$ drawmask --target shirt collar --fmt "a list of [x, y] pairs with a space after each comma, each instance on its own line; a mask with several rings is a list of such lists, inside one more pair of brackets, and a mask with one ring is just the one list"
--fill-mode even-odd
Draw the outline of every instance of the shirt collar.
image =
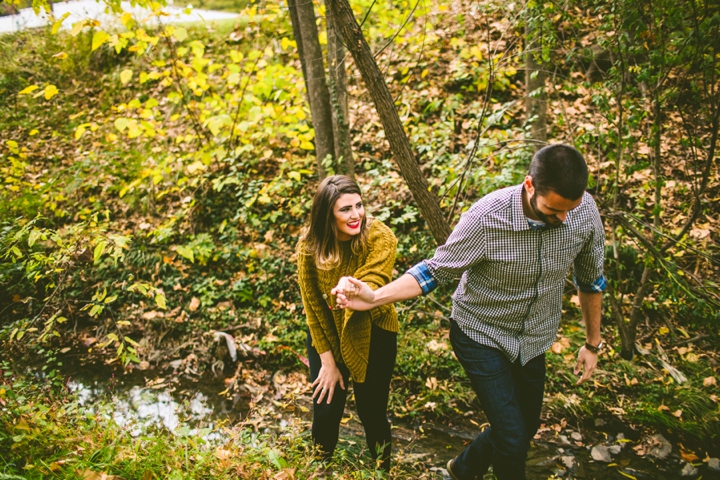
[[523, 184], [521, 184], [516, 186], [511, 196], [512, 222], [514, 232], [515, 231], [521, 231], [530, 229], [526, 216], [523, 209], [522, 196], [524, 188]]

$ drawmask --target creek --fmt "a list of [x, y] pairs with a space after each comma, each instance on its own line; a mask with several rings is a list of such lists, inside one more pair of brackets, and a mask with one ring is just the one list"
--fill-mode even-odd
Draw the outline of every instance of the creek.
[[[205, 377], [179, 382], [163, 378], [147, 379], [151, 372], [113, 373], [86, 366], [69, 376], [68, 388], [77, 395], [79, 402], [88, 407], [103, 405], [119, 425], [127, 427], [133, 436], [159, 427], [179, 435], [200, 435], [210, 442], [221, 442], [224, 437], [222, 428], [243, 420], [253, 422], [249, 398], [239, 397], [228, 399], [219, 394], [224, 388], [221, 378]], [[686, 464], [674, 450], [661, 459], [638, 455], [632, 447], [641, 441], [641, 434], [621, 422], [595, 421], [592, 425], [584, 425], [581, 431], [568, 427], [561, 430], [547, 428], [542, 430], [533, 442], [528, 459], [528, 479], [535, 480], [554, 478], [609, 479], [654, 479], [659, 480], [680, 478]], [[459, 418], [448, 422], [393, 420], [394, 450], [397, 462], [423, 463], [432, 478], [443, 479], [445, 463], [464, 449], [480, 430], [466, 419]], [[282, 418], [276, 416], [272, 421], [278, 426], [298, 420], [309, 422], [311, 402], [308, 394], [293, 396], [288, 408], [282, 409]], [[364, 445], [362, 427], [351, 404], [341, 427], [341, 445]], [[610, 461], [593, 461], [593, 449], [602, 445], [610, 454]], [[703, 465], [698, 465], [704, 478], [718, 478]]]

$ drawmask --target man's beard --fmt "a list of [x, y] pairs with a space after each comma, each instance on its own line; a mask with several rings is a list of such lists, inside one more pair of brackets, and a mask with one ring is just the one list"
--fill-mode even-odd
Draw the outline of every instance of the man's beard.
[[530, 205], [534, 213], [538, 219], [544, 223], [549, 228], [556, 228], [562, 225], [562, 221], [556, 218], [552, 218], [538, 210], [537, 203], [536, 199], [537, 191], [535, 191], [529, 200]]

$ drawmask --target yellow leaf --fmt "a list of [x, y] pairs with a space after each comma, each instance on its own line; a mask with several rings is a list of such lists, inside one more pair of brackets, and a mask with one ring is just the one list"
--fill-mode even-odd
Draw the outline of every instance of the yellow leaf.
[[57, 94], [58, 94], [58, 90], [56, 86], [51, 84], [51, 85], [46, 86], [44, 90], [44, 99], [49, 100]]
[[37, 85], [32, 85], [30, 86], [29, 86], [19, 92], [18, 91], [18, 95], [27, 95], [31, 93], [39, 88]]
[[69, 12], [66, 12], [61, 18], [53, 23], [52, 30], [52, 34], [57, 34], [63, 22], [70, 14]]
[[125, 12], [121, 17], [120, 19], [121, 23], [125, 26], [132, 20], [132, 14], [128, 12]]
[[127, 128], [130, 121], [129, 119], [120, 117], [122, 118], [120, 118], [116, 119], [114, 123], [115, 128], [121, 132], [122, 132]]
[[124, 69], [120, 74], [120, 79], [122, 84], [124, 85], [128, 83], [131, 79], [133, 75], [133, 71], [130, 69]]
[[173, 33], [174, 38], [181, 42], [188, 38], [187, 30], [185, 28], [179, 27], [181, 28], [176, 28]]
[[314, 145], [310, 142], [306, 140], [300, 143], [300, 148], [306, 150], [312, 150], [314, 149]]
[[663, 336], [668, 334], [669, 332], [669, 328], [665, 327], [661, 327], [660, 329], [659, 327], [658, 333]]
[[52, 56], [53, 58], [57, 58], [61, 60], [67, 59], [68, 58], [68, 54], [64, 52], [60, 52]]
[[30, 137], [31, 136], [33, 136], [39, 133], [39, 130], [35, 129], [34, 129], [29, 132]]
[[93, 35], [92, 44], [92, 52], [104, 44], [111, 36], [105, 32], [101, 30], [97, 30]]
[[620, 474], [632, 480], [637, 480], [637, 477], [634, 476], [624, 472], [621, 470], [617, 470]]
[[86, 21], [82, 20], [73, 24], [73, 26], [70, 33], [72, 36], [77, 36], [84, 27], [85, 26], [85, 22]]
[[74, 135], [76, 140], [79, 140], [86, 130], [86, 128], [91, 125], [89, 123], [86, 123], [79, 125], [76, 130]]

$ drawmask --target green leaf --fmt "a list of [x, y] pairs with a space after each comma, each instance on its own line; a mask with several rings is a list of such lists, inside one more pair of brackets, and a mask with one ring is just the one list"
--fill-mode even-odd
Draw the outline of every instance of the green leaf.
[[107, 243], [106, 241], [102, 240], [96, 246], [94, 250], [93, 259], [94, 257], [94, 264], [97, 264], [105, 250]]
[[278, 451], [272, 448], [267, 455], [268, 459], [275, 465], [278, 470], [282, 469], [286, 467], [287, 463]]
[[105, 32], [101, 30], [97, 30], [93, 35], [92, 44], [92, 52], [104, 44], [111, 36]]
[[94, 304], [89, 313], [90, 317], [94, 317], [100, 313], [101, 313], [104, 307], [103, 306], [99, 304]]
[[167, 308], [166, 303], [166, 299], [164, 295], [162, 294], [157, 294], [155, 297], [155, 301], [157, 306], [161, 309], [165, 309]]
[[35, 229], [33, 229], [30, 233], [28, 237], [28, 247], [32, 247], [40, 236], [41, 235], [39, 230]]
[[184, 246], [178, 246], [177, 245], [176, 250], [180, 255], [194, 263], [194, 254], [192, 248]]
[[105, 298], [104, 303], [107, 304], [114, 302], [117, 298], [117, 295], [115, 295]]

